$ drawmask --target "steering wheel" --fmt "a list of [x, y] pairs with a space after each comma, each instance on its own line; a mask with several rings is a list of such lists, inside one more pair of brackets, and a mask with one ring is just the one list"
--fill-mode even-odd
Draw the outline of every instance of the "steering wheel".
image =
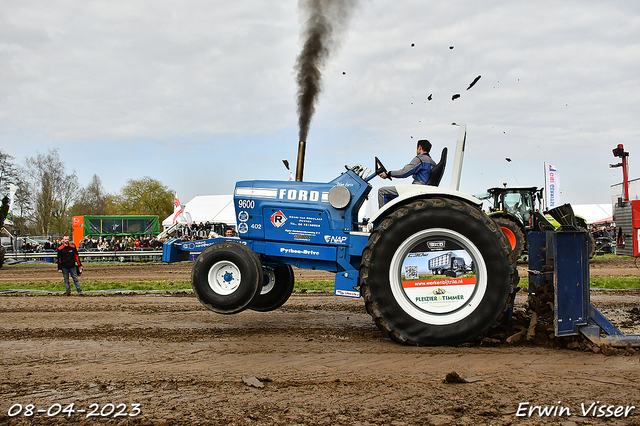
[[379, 157], [375, 157], [375, 171], [376, 175], [378, 175], [382, 173], [385, 173], [386, 174], [388, 179], [391, 180], [392, 180], [391, 176], [389, 175], [387, 170], [378, 158]]

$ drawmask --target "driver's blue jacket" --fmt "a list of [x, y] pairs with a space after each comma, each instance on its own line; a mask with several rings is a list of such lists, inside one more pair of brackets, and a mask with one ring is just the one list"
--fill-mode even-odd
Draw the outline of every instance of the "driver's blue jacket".
[[421, 154], [415, 157], [406, 165], [402, 169], [395, 171], [391, 171], [388, 173], [391, 177], [398, 178], [404, 178], [410, 176], [414, 178], [413, 184], [426, 184], [429, 179], [431, 170], [435, 164], [435, 161], [427, 153]]

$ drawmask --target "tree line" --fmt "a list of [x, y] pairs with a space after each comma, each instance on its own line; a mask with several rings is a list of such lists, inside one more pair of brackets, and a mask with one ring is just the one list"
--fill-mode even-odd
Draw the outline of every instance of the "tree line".
[[11, 186], [16, 188], [12, 210], [13, 218], [13, 228], [19, 230], [21, 235], [62, 235], [72, 233], [72, 216], [95, 215], [157, 215], [162, 220], [173, 212], [173, 191], [159, 181], [146, 176], [140, 179], [131, 179], [116, 193], [106, 192], [99, 177], [95, 173], [86, 186], [81, 186], [75, 171], [69, 172], [60, 157], [57, 148], [52, 148], [45, 154], [38, 153], [34, 156], [26, 158], [23, 164], [17, 164], [12, 156], [0, 149], [0, 198], [8, 196]]

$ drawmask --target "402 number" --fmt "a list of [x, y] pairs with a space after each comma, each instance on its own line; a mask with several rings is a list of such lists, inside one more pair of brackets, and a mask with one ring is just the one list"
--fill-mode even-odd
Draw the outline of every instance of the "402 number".
[[240, 199], [242, 200], [238, 200], [238, 207], [240, 208], [253, 209], [255, 206], [255, 201], [253, 200], [244, 200]]

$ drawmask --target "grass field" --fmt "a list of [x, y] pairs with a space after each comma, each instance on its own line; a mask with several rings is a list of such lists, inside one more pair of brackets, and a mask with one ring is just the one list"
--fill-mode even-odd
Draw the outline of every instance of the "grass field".
[[[191, 283], [187, 281], [154, 281], [132, 282], [87, 282], [81, 281], [82, 291], [119, 290], [146, 291], [169, 291], [184, 290], [191, 291]], [[591, 278], [591, 288], [606, 289], [635, 289], [640, 288], [640, 284], [637, 277], [600, 277], [596, 278]], [[22, 284], [8, 283], [0, 284], [0, 290], [27, 290], [50, 291], [64, 291], [64, 286], [62, 282], [56, 283], [42, 283], [32, 282]], [[295, 282], [294, 291], [298, 292], [315, 291], [322, 291], [333, 292], [334, 288], [334, 280], [300, 280]], [[528, 288], [528, 279], [521, 277], [519, 287], [524, 288]], [[73, 282], [70, 287], [74, 290]]]

